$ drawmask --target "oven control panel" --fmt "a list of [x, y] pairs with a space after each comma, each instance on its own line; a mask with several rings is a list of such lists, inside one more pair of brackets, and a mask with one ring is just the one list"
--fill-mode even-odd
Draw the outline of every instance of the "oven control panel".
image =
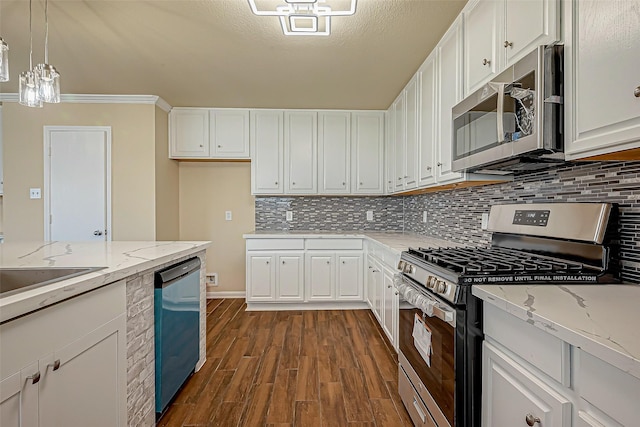
[[547, 226], [550, 213], [550, 210], [516, 210], [513, 219], [513, 224], [520, 225], [525, 225], [545, 227]]

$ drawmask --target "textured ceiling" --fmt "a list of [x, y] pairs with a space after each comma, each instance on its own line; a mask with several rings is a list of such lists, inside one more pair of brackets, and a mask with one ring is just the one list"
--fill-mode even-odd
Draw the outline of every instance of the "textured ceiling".
[[[386, 109], [426, 57], [465, 4], [466, 0], [359, 0], [355, 16], [332, 18], [332, 34], [327, 37], [299, 37], [283, 35], [277, 18], [252, 15], [247, 0], [163, 0], [149, 1], [127, 0], [49, 0], [49, 61], [60, 71], [62, 92], [81, 94], [142, 94], [159, 95], [173, 106], [299, 108]], [[2, 93], [17, 92], [18, 74], [28, 68], [28, 18], [29, 2], [25, 0], [0, 0], [0, 34], [9, 45], [11, 80], [0, 87]], [[42, 62], [44, 33], [44, 0], [33, 0], [34, 21], [34, 63]]]

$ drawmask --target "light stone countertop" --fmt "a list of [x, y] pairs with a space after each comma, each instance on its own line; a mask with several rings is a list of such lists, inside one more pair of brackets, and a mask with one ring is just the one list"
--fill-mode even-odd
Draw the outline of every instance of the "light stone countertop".
[[5, 242], [0, 245], [0, 267], [8, 268], [65, 267], [107, 267], [100, 270], [0, 298], [0, 323], [24, 314], [119, 280], [162, 264], [205, 250], [211, 243], [204, 241], [184, 241], [166, 242], [144, 241], [115, 241], [111, 242]]
[[587, 352], [640, 379], [640, 297], [640, 285], [629, 284], [627, 285], [473, 285], [473, 294], [485, 301], [517, 317], [562, 340]]
[[347, 231], [297, 231], [257, 231], [243, 235], [244, 239], [277, 238], [318, 238], [347, 239], [351, 238], [366, 239], [376, 242], [399, 254], [410, 247], [414, 248], [423, 247], [433, 248], [448, 247], [459, 247], [459, 244], [428, 236], [412, 233], [390, 232]]

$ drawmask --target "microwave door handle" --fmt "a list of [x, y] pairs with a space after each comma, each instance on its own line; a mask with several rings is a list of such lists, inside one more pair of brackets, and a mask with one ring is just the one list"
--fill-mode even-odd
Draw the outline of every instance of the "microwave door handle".
[[501, 143], [505, 141], [504, 126], [504, 102], [505, 90], [506, 84], [502, 83], [503, 84], [498, 84], [498, 91], [497, 114], [497, 118], [496, 122], [497, 128], [498, 143]]

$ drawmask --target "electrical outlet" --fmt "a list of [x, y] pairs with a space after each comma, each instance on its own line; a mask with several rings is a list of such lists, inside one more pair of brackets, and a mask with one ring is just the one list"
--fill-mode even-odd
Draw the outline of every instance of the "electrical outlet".
[[483, 213], [482, 216], [481, 225], [481, 229], [483, 230], [487, 230], [488, 227], [489, 215], [488, 213]]
[[207, 273], [206, 276], [206, 284], [210, 286], [218, 286], [218, 273]]
[[39, 188], [30, 188], [30, 199], [41, 199], [41, 189]]
[[373, 221], [374, 217], [373, 216], [373, 212], [374, 211], [370, 210], [366, 212], [366, 217], [367, 221]]
[[286, 221], [293, 221], [293, 212], [291, 211], [286, 211]]
[[232, 219], [232, 211], [225, 211], [225, 220], [227, 221], [231, 221]]
[[428, 219], [428, 214], [426, 210], [424, 211], [423, 212], [422, 222], [424, 223], [427, 223]]

